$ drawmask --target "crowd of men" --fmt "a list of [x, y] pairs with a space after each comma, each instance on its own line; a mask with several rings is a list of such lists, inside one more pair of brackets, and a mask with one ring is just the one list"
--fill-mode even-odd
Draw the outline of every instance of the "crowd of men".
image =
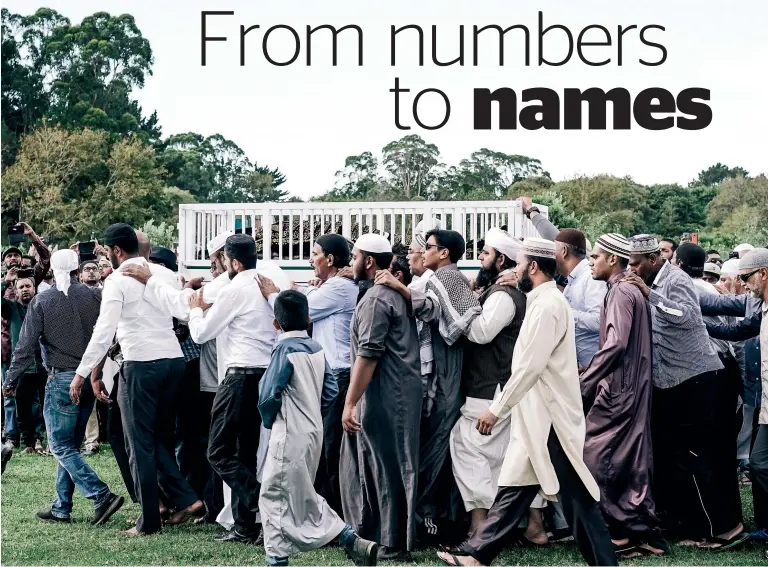
[[[221, 232], [208, 245], [212, 282], [179, 278], [176, 256], [125, 224], [110, 225], [91, 257], [80, 259], [76, 247], [51, 253], [28, 225], [20, 223], [36, 252], [34, 258], [13, 247], [3, 252], [3, 320], [4, 468], [14, 447], [45, 453], [42, 431], [58, 464], [53, 504], [36, 515], [43, 521], [70, 522], [75, 487], [94, 504], [94, 525], [105, 523], [124, 504], [123, 490], [106, 485], [84, 457], [108, 440], [120, 470], [126, 495], [141, 506], [141, 515], [125, 534], [138, 536], [190, 521], [223, 525], [222, 542], [265, 545], [269, 565], [287, 565], [290, 555], [338, 542], [356, 564], [375, 565], [378, 560], [408, 561], [419, 546], [435, 546], [448, 565], [489, 565], [510, 544], [540, 548], [573, 538], [588, 565], [615, 565], [619, 559], [670, 554], [676, 544], [715, 552], [738, 548], [750, 539], [768, 544], [768, 321], [768, 249], [741, 244], [725, 263], [716, 251], [649, 235], [604, 234], [592, 245], [579, 229], [558, 229], [525, 197], [522, 208], [540, 235], [519, 240], [497, 226], [484, 235], [478, 276], [471, 282], [457, 265], [467, 249], [463, 236], [426, 217], [416, 228], [408, 248], [371, 232], [351, 243], [336, 233], [318, 237], [310, 259], [316, 278], [304, 287], [292, 283], [274, 262], [259, 258], [253, 237]], [[752, 484], [755, 531], [745, 529], [739, 486]]]

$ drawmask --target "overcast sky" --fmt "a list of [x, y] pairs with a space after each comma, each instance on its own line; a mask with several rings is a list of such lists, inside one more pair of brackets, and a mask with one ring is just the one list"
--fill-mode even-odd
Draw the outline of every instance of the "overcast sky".
[[[493, 0], [281, 1], [113, 0], [4, 0], [3, 6], [17, 13], [30, 13], [39, 6], [52, 7], [75, 22], [97, 11], [132, 14], [154, 51], [155, 65], [144, 89], [135, 93], [146, 114], [157, 110], [164, 135], [192, 131], [207, 135], [219, 133], [236, 142], [253, 162], [278, 168], [287, 175], [286, 189], [305, 199], [330, 189], [347, 156], [368, 151], [378, 154], [386, 143], [413, 132], [438, 145], [445, 163], [452, 165], [481, 147], [538, 158], [555, 179], [598, 173], [630, 175], [641, 183], [688, 182], [701, 170], [717, 162], [742, 166], [754, 174], [768, 171], [768, 112], [766, 106], [768, 55], [768, 3], [763, 0], [724, 2], [709, 0], [650, 0], [626, 2], [611, 0]], [[524, 88], [627, 88], [633, 95], [648, 87], [662, 87], [675, 94], [688, 87], [710, 88], [713, 123], [703, 131], [646, 131], [634, 124], [630, 131], [473, 131], [473, 88]], [[491, 37], [480, 48], [481, 66], [415, 66], [416, 44], [412, 39], [399, 44], [397, 68], [389, 67], [389, 25], [438, 25], [438, 50], [444, 61], [458, 55], [459, 24], [465, 24], [466, 55], [472, 60], [471, 26], [526, 24], [531, 29], [532, 61], [536, 60], [537, 10], [543, 10], [545, 25], [566, 24], [576, 35], [585, 25], [600, 24], [612, 31], [613, 47], [590, 48], [593, 59], [612, 57], [614, 64], [591, 68], [576, 59], [561, 67], [524, 67], [520, 39], [510, 39], [504, 68], [491, 60], [496, 53]], [[450, 97], [452, 108], [450, 123], [438, 131], [421, 131], [408, 116], [412, 97], [419, 89], [440, 88]], [[278, 24], [292, 25], [302, 37], [301, 55], [294, 65], [276, 68], [265, 61], [260, 48], [265, 29]], [[306, 25], [360, 25], [364, 31], [364, 66], [358, 68], [354, 35], [340, 41], [339, 65], [332, 68], [327, 31], [313, 37], [313, 67], [306, 67]], [[636, 29], [623, 35], [623, 67], [616, 66], [618, 25], [641, 27], [654, 24], [667, 28], [647, 33], [649, 40], [663, 44], [668, 49], [668, 61], [658, 68], [639, 65], [638, 58], [657, 60], [659, 51], [641, 44]], [[200, 66], [200, 10], [234, 10], [235, 16], [210, 18], [208, 34], [229, 37], [226, 43], [208, 43], [208, 66]], [[414, 125], [407, 133], [395, 128], [392, 89], [396, 75], [411, 93], [402, 95], [403, 123]], [[269, 50], [275, 59], [286, 60], [293, 51], [288, 31], [278, 31], [269, 38]], [[422, 121], [431, 125], [441, 120], [443, 108], [441, 100], [426, 95], [420, 107]], [[545, 36], [545, 53], [550, 60], [566, 50], [557, 31]], [[246, 37], [246, 67], [239, 66], [239, 26], [261, 25]]]

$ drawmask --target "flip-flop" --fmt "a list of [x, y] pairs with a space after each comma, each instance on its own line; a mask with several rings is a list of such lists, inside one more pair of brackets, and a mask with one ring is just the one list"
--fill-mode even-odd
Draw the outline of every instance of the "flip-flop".
[[517, 547], [531, 549], [541, 549], [545, 548], [549, 546], [549, 541], [545, 544], [540, 544], [532, 541], [527, 538], [523, 535], [515, 541], [513, 545]]
[[[459, 552], [455, 553], [440, 552], [437, 554], [439, 559], [447, 565], [454, 567], [463, 567], [463, 564], [459, 561], [458, 557], [462, 556], [466, 557], [471, 555], [468, 553], [461, 553]], [[449, 556], [452, 562], [450, 562], [441, 556], [442, 553]]]
[[[667, 554], [663, 549], [659, 554], [646, 545], [641, 543], [639, 544], [635, 544], [632, 548], [621, 553], [617, 551], [616, 555], [619, 559], [626, 560], [634, 559], [644, 557], [661, 557]], [[628, 548], [629, 546], [623, 546]]]
[[[717, 537], [708, 537], [702, 545], [696, 545], [697, 549], [714, 552], [719, 552], [729, 550], [744, 544], [751, 537], [747, 531], [742, 531], [731, 539], [725, 539]], [[707, 547], [706, 544], [711, 544], [713, 543], [722, 545], [715, 547]]]

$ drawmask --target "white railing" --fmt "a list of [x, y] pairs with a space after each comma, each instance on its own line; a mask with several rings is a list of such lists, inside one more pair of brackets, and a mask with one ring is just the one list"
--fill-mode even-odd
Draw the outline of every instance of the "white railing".
[[[423, 218], [438, 217], [442, 227], [460, 232], [467, 242], [467, 251], [460, 265], [467, 267], [477, 267], [478, 243], [492, 226], [505, 226], [512, 235], [524, 237], [537, 235], [533, 226], [523, 214], [519, 201], [508, 201], [406, 202], [284, 203], [186, 204], [180, 205], [179, 239], [179, 263], [182, 271], [207, 269], [210, 265], [207, 253], [207, 244], [217, 234], [224, 231], [247, 232], [255, 237], [261, 256], [277, 261], [282, 267], [295, 270], [307, 269], [311, 251], [315, 241], [322, 233], [338, 232], [353, 242], [360, 234], [371, 232], [388, 233], [393, 243], [400, 242], [409, 245], [413, 229]], [[538, 206], [545, 216], [548, 212], [546, 207]]]

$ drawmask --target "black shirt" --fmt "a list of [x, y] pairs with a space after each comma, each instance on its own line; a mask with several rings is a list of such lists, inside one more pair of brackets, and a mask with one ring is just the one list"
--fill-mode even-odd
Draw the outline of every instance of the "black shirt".
[[36, 296], [30, 303], [11, 363], [6, 374], [6, 387], [13, 387], [22, 373], [34, 360], [36, 347], [39, 343], [45, 351], [44, 358], [48, 368], [67, 369], [73, 370], [77, 368], [87, 347], [100, 312], [101, 296], [102, 292], [101, 288], [92, 288], [79, 282], [73, 277], [66, 297], [55, 285]]

